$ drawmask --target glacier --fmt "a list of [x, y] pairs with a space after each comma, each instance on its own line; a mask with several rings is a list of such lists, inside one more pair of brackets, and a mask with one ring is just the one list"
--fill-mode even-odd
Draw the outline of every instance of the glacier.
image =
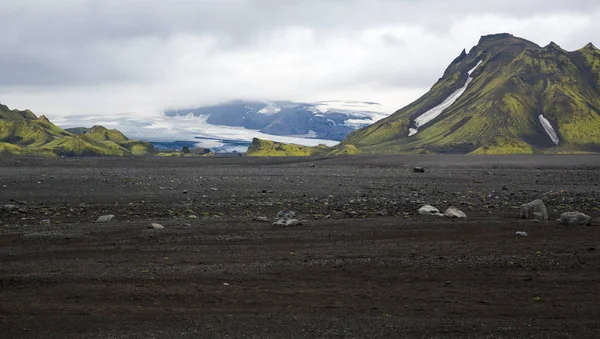
[[422, 114], [414, 120], [417, 128], [410, 128], [408, 136], [412, 136], [418, 133], [418, 128], [428, 123], [437, 117], [446, 109], [452, 105], [466, 90], [468, 86], [473, 79], [471, 75], [475, 70], [482, 62], [482, 60], [480, 60], [475, 67], [468, 71], [468, 78], [464, 86], [460, 88], [455, 91], [449, 96], [440, 104], [436, 106]]

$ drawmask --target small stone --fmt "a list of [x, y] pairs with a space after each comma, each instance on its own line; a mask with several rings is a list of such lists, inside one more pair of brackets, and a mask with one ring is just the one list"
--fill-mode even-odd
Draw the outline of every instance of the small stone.
[[425, 169], [421, 167], [414, 167], [413, 170], [413, 172], [418, 173], [424, 173], [425, 171]]
[[189, 191], [185, 190], [181, 193], [183, 194], [187, 194], [188, 192]]
[[96, 221], [96, 223], [104, 223], [112, 221], [116, 217], [113, 215], [103, 215], [105, 216], [100, 216]]
[[157, 223], [153, 223], [147, 228], [157, 230], [166, 228], [162, 225]]
[[266, 217], [260, 216], [262, 217], [256, 217], [252, 220], [254, 221], [259, 222], [269, 222], [270, 220]]
[[528, 236], [528, 234], [526, 232], [522, 231], [518, 231], [514, 234], [520, 236]]

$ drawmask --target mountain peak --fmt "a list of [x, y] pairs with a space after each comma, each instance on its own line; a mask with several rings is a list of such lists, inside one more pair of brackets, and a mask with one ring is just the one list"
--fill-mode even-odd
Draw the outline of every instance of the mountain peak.
[[584, 46], [584, 49], [598, 50], [592, 42], [590, 42]]
[[481, 36], [481, 37], [478, 44], [481, 44], [487, 42], [499, 40], [508, 38], [512, 38], [515, 37], [511, 34], [507, 33], [499, 33], [497, 34], [493, 34]]
[[[600, 152], [600, 139], [597, 132], [600, 121], [600, 93], [596, 90], [600, 87], [597, 66], [600, 54], [590, 43], [582, 53], [569, 53], [553, 42], [543, 48], [531, 41], [504, 33], [483, 36], [477, 46], [460, 62], [451, 64], [428, 92], [412, 103], [370, 126], [356, 131], [343, 141], [341, 146], [353, 145], [364, 153], [467, 153], [480, 154], [511, 153]], [[573, 81], [569, 79], [584, 79], [588, 81]]]
[[105, 127], [100, 125], [95, 125], [89, 129], [88, 132], [92, 132], [90, 133], [97, 132], [105, 132], [109, 130]]
[[563, 51], [563, 50], [559, 45], [552, 41], [548, 44], [548, 45], [543, 48], [546, 50], [553, 49], [561, 51]]

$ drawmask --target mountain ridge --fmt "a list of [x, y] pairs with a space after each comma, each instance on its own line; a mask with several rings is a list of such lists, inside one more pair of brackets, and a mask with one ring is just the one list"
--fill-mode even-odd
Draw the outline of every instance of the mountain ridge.
[[83, 134], [71, 133], [53, 124], [44, 114], [38, 118], [34, 113], [28, 110], [21, 111], [8, 109], [8, 106], [0, 104], [0, 154], [7, 155], [48, 156], [127, 156], [152, 154], [157, 152], [150, 143], [127, 139], [119, 130], [109, 130], [101, 126], [94, 126]]
[[[600, 76], [600, 54], [592, 43], [577, 51], [568, 52], [553, 42], [543, 48], [530, 41], [507, 34], [496, 34], [481, 37], [480, 42], [465, 55], [465, 50], [449, 65], [444, 74], [428, 92], [410, 104], [370, 126], [358, 130], [349, 135], [339, 146], [352, 145], [364, 153], [471, 153], [502, 152], [500, 144], [519, 145], [515, 153], [600, 152], [600, 136], [595, 128], [600, 126]], [[472, 72], [473, 79], [464, 92], [454, 103], [425, 125], [419, 128], [419, 133], [409, 137], [409, 130], [414, 127], [414, 120], [438, 105], [468, 80], [468, 73], [478, 62], [482, 64]], [[561, 138], [558, 146], [553, 142], [542, 122], [542, 116]], [[515, 147], [507, 147], [507, 151], [515, 152]]]

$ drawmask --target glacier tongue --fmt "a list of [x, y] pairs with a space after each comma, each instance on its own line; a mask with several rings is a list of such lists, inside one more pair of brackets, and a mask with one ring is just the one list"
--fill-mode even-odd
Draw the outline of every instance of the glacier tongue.
[[546, 132], [553, 142], [554, 144], [558, 145], [560, 140], [556, 132], [548, 120], [541, 114], [540, 113], [539, 118], [539, 119], [542, 125]]
[[428, 123], [437, 117], [446, 109], [452, 105], [466, 90], [468, 86], [473, 79], [471, 75], [475, 70], [482, 62], [482, 60], [480, 60], [473, 69], [467, 72], [469, 76], [464, 86], [458, 89], [449, 96], [440, 104], [436, 106], [422, 114], [414, 120], [416, 127], [409, 129], [409, 137], [418, 133], [418, 128]]

